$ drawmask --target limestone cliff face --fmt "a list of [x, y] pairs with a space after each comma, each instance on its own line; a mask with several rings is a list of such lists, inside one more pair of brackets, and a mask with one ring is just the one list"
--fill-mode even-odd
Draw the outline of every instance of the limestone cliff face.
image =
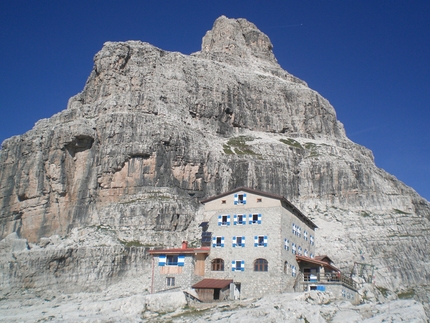
[[430, 204], [409, 187], [375, 166], [371, 151], [350, 141], [329, 102], [305, 83], [282, 69], [273, 55], [270, 39], [247, 20], [219, 17], [203, 39], [201, 51], [188, 56], [175, 52], [166, 52], [149, 44], [137, 41], [115, 43], [107, 42], [94, 59], [94, 68], [82, 92], [71, 98], [67, 109], [48, 119], [41, 120], [28, 133], [5, 140], [0, 153], [0, 238], [14, 232], [34, 243], [53, 234], [65, 236], [74, 228], [105, 225], [115, 232], [120, 239], [148, 244], [174, 245], [184, 238], [191, 240], [197, 237], [196, 222], [201, 211], [198, 200], [240, 186], [246, 186], [283, 195], [311, 216], [321, 228], [318, 233], [320, 252], [334, 254], [334, 260], [345, 268], [365, 257], [365, 261], [376, 264], [382, 286], [400, 289], [418, 285], [428, 285], [430, 273], [428, 239]]

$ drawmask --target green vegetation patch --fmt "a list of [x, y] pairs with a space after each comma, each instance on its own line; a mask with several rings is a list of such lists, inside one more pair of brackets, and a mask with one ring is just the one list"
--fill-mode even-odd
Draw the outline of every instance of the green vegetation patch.
[[150, 247], [147, 245], [143, 244], [139, 241], [137, 240], [129, 241], [119, 240], [121, 244], [122, 244], [126, 247]]
[[364, 217], [370, 217], [371, 216], [370, 213], [369, 213], [365, 211], [361, 211], [360, 215]]
[[253, 141], [254, 139], [253, 137], [247, 136], [237, 136], [239, 137], [234, 137], [229, 139], [228, 143], [223, 145], [223, 149], [225, 154], [250, 155], [257, 155], [246, 142], [249, 141]]
[[400, 214], [406, 214], [404, 215], [410, 214], [410, 213], [397, 209], [393, 209], [395, 213]]
[[223, 147], [224, 153], [227, 154], [234, 154], [234, 153], [228, 145], [224, 144]]
[[316, 150], [317, 146], [315, 143], [308, 142], [304, 144], [304, 147], [309, 150]]
[[285, 144], [289, 145], [295, 148], [302, 149], [304, 149], [302, 145], [297, 141], [293, 139], [289, 138], [285, 139], [280, 139], [281, 142]]
[[399, 299], [412, 299], [415, 295], [415, 291], [413, 289], [409, 289], [411, 290], [407, 290], [399, 293], [397, 295]]
[[389, 290], [386, 288], [378, 286], [375, 287], [381, 292], [381, 294], [385, 297], [387, 297], [389, 294]]

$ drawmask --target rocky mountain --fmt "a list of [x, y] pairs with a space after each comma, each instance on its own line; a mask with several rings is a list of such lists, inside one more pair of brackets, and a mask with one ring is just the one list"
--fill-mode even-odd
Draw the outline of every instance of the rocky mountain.
[[198, 225], [202, 212], [199, 200], [243, 185], [285, 196], [317, 224], [317, 252], [330, 256], [341, 269], [350, 271], [355, 261], [374, 265], [376, 285], [385, 291], [414, 297], [425, 303], [430, 303], [430, 237], [430, 203], [394, 177], [376, 166], [371, 151], [349, 140], [330, 103], [301, 80], [282, 69], [274, 56], [270, 39], [253, 24], [244, 19], [229, 19], [223, 16], [215, 21], [213, 28], [203, 38], [201, 51], [190, 55], [164, 51], [141, 41], [107, 42], [94, 59], [94, 67], [82, 92], [70, 99], [66, 110], [36, 123], [32, 130], [4, 141], [0, 153], [0, 216], [1, 288], [9, 291], [15, 288], [66, 286], [74, 291], [98, 288], [130, 277], [138, 271], [142, 276], [149, 275], [149, 262], [145, 246], [176, 246], [184, 239], [198, 243]]

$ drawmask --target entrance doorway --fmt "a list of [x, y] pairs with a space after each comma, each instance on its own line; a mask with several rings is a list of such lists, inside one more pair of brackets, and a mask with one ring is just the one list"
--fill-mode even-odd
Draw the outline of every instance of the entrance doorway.
[[214, 291], [214, 300], [219, 300], [220, 298], [220, 290], [219, 288], [215, 288]]

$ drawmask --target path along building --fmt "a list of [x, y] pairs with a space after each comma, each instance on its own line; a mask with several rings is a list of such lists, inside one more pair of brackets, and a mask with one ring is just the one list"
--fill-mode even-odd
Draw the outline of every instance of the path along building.
[[316, 225], [284, 197], [243, 187], [200, 201], [205, 206], [205, 220], [202, 224], [202, 247], [189, 249], [185, 241], [181, 248], [152, 250], [153, 262], [152, 293], [178, 288], [182, 289], [193, 288], [201, 300], [206, 301], [211, 300], [256, 297], [276, 293], [310, 290], [330, 290], [339, 298], [350, 299], [353, 303], [357, 297], [356, 289], [351, 279], [342, 275], [327, 256], [315, 256], [315, 233]]

